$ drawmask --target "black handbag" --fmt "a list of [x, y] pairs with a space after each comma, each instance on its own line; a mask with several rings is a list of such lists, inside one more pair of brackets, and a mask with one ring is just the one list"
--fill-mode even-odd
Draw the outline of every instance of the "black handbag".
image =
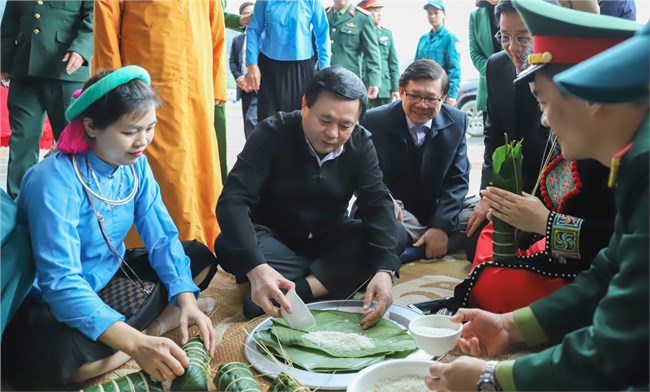
[[143, 307], [156, 287], [155, 283], [148, 281], [142, 281], [143, 288], [135, 284], [131, 279], [116, 275], [98, 294], [102, 301], [115, 310], [128, 318], [138, 313]]

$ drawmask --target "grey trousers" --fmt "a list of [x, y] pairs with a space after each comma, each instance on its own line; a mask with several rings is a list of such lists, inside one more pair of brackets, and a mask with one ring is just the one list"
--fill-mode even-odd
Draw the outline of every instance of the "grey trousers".
[[[448, 233], [449, 238], [448, 249], [448, 253], [457, 253], [466, 250], [467, 242], [466, 234], [467, 224], [475, 206], [480, 199], [476, 196], [471, 196], [465, 199], [462, 210], [459, 215], [460, 231]], [[409, 245], [413, 244], [422, 237], [429, 227], [422, 225], [416, 217], [412, 213], [405, 209], [403, 203], [399, 200], [395, 200], [401, 209], [403, 220], [403, 225], [408, 234]]]

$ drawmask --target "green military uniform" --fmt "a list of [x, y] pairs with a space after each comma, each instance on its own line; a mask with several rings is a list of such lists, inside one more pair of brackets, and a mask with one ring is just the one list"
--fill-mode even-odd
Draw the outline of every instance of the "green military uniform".
[[359, 59], [363, 55], [368, 66], [367, 81], [367, 87], [381, 85], [381, 57], [373, 20], [369, 12], [358, 7], [349, 5], [342, 9], [338, 10], [333, 7], [327, 8], [327, 17], [330, 28], [331, 50], [331, 65], [344, 67], [361, 77], [362, 71]]
[[[381, 60], [381, 81], [379, 85], [380, 88], [378, 96], [376, 99], [369, 100], [369, 108], [380, 106], [391, 102], [392, 98], [391, 93], [398, 92], [398, 84], [400, 75], [399, 62], [393, 38], [392, 32], [388, 29], [384, 27], [380, 27], [376, 29], [377, 38], [380, 50]], [[369, 69], [365, 57], [361, 57], [361, 62], [363, 69], [363, 74], [362, 79], [367, 86], [369, 85], [368, 75]]]
[[[630, 145], [614, 156], [611, 168], [615, 182], [616, 219], [614, 233], [608, 246], [595, 257], [589, 270], [579, 274], [574, 283], [565, 286], [549, 296], [515, 312], [515, 320], [525, 342], [530, 345], [547, 342], [560, 343], [538, 353], [499, 363], [496, 369], [497, 380], [504, 390], [618, 390], [648, 386], [649, 350], [649, 251], [649, 188], [650, 122], [647, 112]], [[533, 53], [529, 58], [531, 70], [520, 73], [519, 81], [530, 81], [534, 72], [548, 64], [573, 64], [581, 62], [631, 36], [641, 25], [621, 19], [566, 9], [538, 0], [513, 0], [514, 5], [534, 38]], [[627, 65], [613, 69], [606, 63], [598, 64], [600, 68], [607, 68], [614, 78], [616, 72], [632, 72], [637, 65], [646, 71], [636, 85], [648, 87], [648, 39], [645, 43], [646, 52]], [[590, 102], [596, 97], [592, 90], [580, 97]]]
[[[70, 103], [72, 92], [82, 87], [83, 83], [90, 77], [89, 65], [93, 50], [93, 1], [51, 1], [39, 0], [37, 1], [8, 1], [2, 22], [1, 61], [1, 71], [10, 73], [11, 83], [8, 98], [9, 117], [12, 133], [9, 144], [10, 152], [8, 168], [7, 191], [13, 197], [17, 196], [22, 178], [27, 169], [38, 161], [39, 144], [46, 111], [49, 117], [55, 140], [67, 124], [64, 115], [65, 110]], [[66, 73], [66, 63], [61, 61], [69, 51], [78, 53], [85, 60], [82, 66], [70, 75]]]

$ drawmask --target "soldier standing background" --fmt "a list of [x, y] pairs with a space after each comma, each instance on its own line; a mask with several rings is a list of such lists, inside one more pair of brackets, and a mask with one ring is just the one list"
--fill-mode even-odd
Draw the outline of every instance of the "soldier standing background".
[[[392, 32], [386, 28], [381, 24], [382, 18], [383, 3], [377, 0], [364, 0], [357, 5], [361, 8], [367, 10], [373, 15], [381, 58], [381, 81], [379, 87], [379, 92], [377, 98], [369, 100], [369, 108], [380, 106], [400, 99], [398, 88], [398, 83], [400, 75], [399, 62], [393, 38]], [[367, 76], [369, 71], [365, 58], [361, 57], [360, 61], [363, 71], [363, 75], [362, 79], [367, 86], [369, 82]]]
[[7, 101], [12, 132], [9, 143], [10, 148], [7, 179], [7, 192], [14, 198], [18, 195], [22, 178], [26, 171], [38, 162], [39, 147], [46, 111], [49, 117], [55, 141], [67, 124], [63, 113], [70, 103], [72, 93], [82, 87], [84, 81], [90, 77], [89, 64], [93, 51], [93, 1], [49, 1], [39, 0], [34, 2], [12, 1], [7, 3], [2, 21], [1, 68], [3, 84], [7, 85], [11, 82]]
[[361, 77], [362, 71], [359, 59], [363, 55], [368, 69], [366, 85], [368, 89], [368, 98], [373, 99], [377, 98], [381, 81], [381, 57], [374, 26], [374, 20], [369, 12], [359, 7], [351, 6], [351, 0], [334, 0], [333, 7], [327, 8], [327, 18], [330, 27], [331, 51], [331, 65], [344, 67]]

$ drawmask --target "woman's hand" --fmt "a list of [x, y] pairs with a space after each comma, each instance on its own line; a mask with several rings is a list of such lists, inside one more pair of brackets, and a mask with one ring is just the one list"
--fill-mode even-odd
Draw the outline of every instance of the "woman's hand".
[[246, 82], [249, 88], [255, 91], [259, 90], [261, 81], [261, 73], [259, 68], [257, 64], [252, 64], [248, 66], [248, 70], [246, 74]]
[[185, 370], [189, 365], [189, 359], [184, 351], [174, 342], [171, 339], [163, 337], [155, 337], [143, 334], [137, 344], [131, 352], [127, 352], [138, 364], [144, 371], [159, 381], [174, 380], [175, 378], [184, 374]]
[[187, 343], [189, 336], [188, 327], [194, 325], [198, 327], [199, 333], [204, 342], [205, 348], [209, 352], [210, 358], [214, 356], [217, 341], [215, 331], [210, 318], [199, 309], [198, 303], [193, 293], [189, 292], [185, 292], [177, 295], [177, 303], [181, 311], [179, 320], [182, 337], [180, 342], [183, 344]]
[[453, 322], [467, 322], [463, 327], [462, 335], [458, 342], [459, 348], [465, 353], [473, 356], [490, 357], [502, 353], [511, 345], [523, 341], [520, 331], [515, 322], [513, 313], [497, 314], [478, 309], [466, 309], [460, 308], [455, 315], [449, 319]]
[[267, 314], [273, 317], [281, 317], [280, 308], [273, 305], [272, 300], [275, 300], [280, 306], [283, 309], [290, 313], [292, 312], [291, 306], [285, 296], [280, 289], [283, 288], [289, 291], [295, 289], [295, 284], [285, 278], [277, 271], [267, 264], [260, 264], [248, 272], [247, 275], [251, 285], [251, 297], [254, 303], [261, 307]]
[[[369, 283], [365, 292], [363, 308], [365, 313], [360, 322], [362, 328], [366, 329], [377, 323], [393, 303], [392, 290], [392, 278], [391, 274], [385, 271], [379, 271], [375, 275]], [[374, 298], [377, 302], [375, 308], [368, 311]]]
[[550, 212], [544, 205], [541, 200], [526, 193], [520, 196], [516, 194], [494, 187], [488, 187], [483, 193], [483, 200], [487, 201], [489, 207], [488, 218], [496, 217], [509, 224], [523, 231], [545, 235], [546, 229], [546, 225]]
[[149, 336], [121, 321], [118, 321], [113, 324], [99, 336], [99, 340], [103, 343], [132, 357], [144, 371], [159, 381], [172, 380], [184, 374], [185, 370], [189, 365], [189, 360], [185, 352], [174, 342], [169, 338]]

